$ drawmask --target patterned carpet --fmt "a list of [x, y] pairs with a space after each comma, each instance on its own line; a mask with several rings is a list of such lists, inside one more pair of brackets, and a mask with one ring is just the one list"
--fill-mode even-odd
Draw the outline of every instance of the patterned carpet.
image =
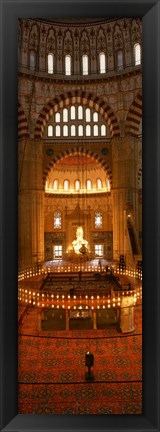
[[141, 414], [141, 399], [142, 388], [141, 383], [104, 383], [100, 384], [95, 382], [96, 383], [68, 384], [59, 385], [55, 384], [44, 385], [40, 384], [25, 385], [19, 385], [19, 413], [32, 414], [114, 414]]
[[[118, 333], [116, 328], [110, 328], [102, 330], [82, 330], [45, 332], [38, 330], [38, 310], [29, 307], [19, 328], [19, 351], [18, 355], [19, 363], [19, 413], [28, 414], [34, 413], [45, 414], [49, 413], [62, 414], [142, 414], [142, 334], [141, 305], [135, 307], [135, 331], [129, 335]], [[95, 362], [93, 367], [94, 381], [90, 382], [85, 382], [85, 353], [89, 350], [93, 353]], [[24, 307], [19, 312], [19, 318], [24, 312]]]

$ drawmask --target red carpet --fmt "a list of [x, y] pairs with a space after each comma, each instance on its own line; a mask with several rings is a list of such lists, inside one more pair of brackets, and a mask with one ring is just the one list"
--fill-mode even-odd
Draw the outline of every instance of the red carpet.
[[[19, 330], [19, 379], [19, 413], [27, 414], [34, 413], [45, 414], [49, 413], [62, 414], [141, 414], [142, 410], [142, 360], [141, 317], [141, 306], [135, 306], [135, 331], [129, 335], [118, 333], [116, 328], [100, 330], [43, 332], [38, 330], [37, 324], [38, 320], [37, 310], [30, 307]], [[94, 382], [85, 382], [85, 354], [88, 349], [94, 354], [95, 363], [93, 367], [94, 377]]]
[[141, 383], [106, 383], [100, 384], [95, 382], [95, 383], [72, 384], [60, 385], [55, 384], [45, 385], [38, 385], [34, 384], [30, 385], [19, 385], [19, 413], [32, 414], [114, 414], [141, 414], [142, 407], [141, 388], [142, 387]]

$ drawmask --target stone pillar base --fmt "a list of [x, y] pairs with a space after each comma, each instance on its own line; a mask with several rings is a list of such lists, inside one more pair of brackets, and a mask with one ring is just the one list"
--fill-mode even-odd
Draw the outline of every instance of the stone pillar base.
[[122, 332], [123, 333], [127, 333], [132, 332], [135, 330], [134, 321], [134, 305], [133, 307], [134, 302], [134, 298], [135, 297], [131, 296], [122, 299], [121, 309], [120, 318], [120, 328]]

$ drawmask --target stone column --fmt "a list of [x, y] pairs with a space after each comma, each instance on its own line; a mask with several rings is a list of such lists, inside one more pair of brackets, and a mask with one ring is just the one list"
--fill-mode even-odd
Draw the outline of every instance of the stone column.
[[120, 254], [124, 254], [127, 261], [131, 264], [133, 259], [131, 247], [128, 235], [126, 218], [128, 213], [131, 211], [136, 230], [138, 227], [138, 192], [137, 181], [138, 159], [138, 140], [130, 136], [122, 138], [114, 138], [112, 142], [113, 178], [113, 189], [112, 193], [113, 201], [113, 253], [114, 259], [119, 260]]
[[124, 297], [122, 300], [120, 314], [120, 326], [122, 333], [126, 333], [134, 331], [135, 327], [134, 326], [134, 296], [129, 296], [131, 297]]
[[66, 309], [66, 330], [69, 330], [69, 311], [70, 310]]
[[18, 167], [19, 171], [18, 182], [19, 189], [18, 200], [18, 236], [19, 240], [18, 244], [19, 268], [29, 266], [36, 265], [44, 260], [44, 202], [43, 179], [43, 149], [41, 141], [32, 139], [20, 140], [18, 149], [19, 153]]
[[93, 311], [93, 329], [97, 329], [96, 315], [96, 311], [94, 309]]

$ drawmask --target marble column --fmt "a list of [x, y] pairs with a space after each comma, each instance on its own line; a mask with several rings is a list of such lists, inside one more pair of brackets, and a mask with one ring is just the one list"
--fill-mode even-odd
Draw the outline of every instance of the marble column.
[[112, 193], [113, 201], [113, 253], [114, 259], [118, 260], [121, 254], [125, 255], [127, 263], [132, 265], [133, 256], [127, 229], [127, 216], [131, 211], [134, 222], [135, 229], [138, 229], [138, 184], [137, 180], [138, 160], [138, 140], [130, 136], [122, 138], [114, 138], [112, 141], [113, 179], [113, 189]]
[[93, 328], [94, 330], [97, 329], [97, 325], [96, 316], [96, 311], [93, 311]]
[[18, 171], [19, 169], [18, 184], [19, 189], [18, 198], [18, 246], [19, 268], [25, 268], [28, 266], [36, 265], [44, 261], [44, 201], [43, 178], [43, 151], [42, 142], [37, 140], [30, 139], [26, 140], [20, 140], [18, 151], [19, 149]]
[[66, 309], [66, 330], [69, 330], [69, 311], [70, 310]]
[[128, 333], [134, 331], [135, 327], [134, 326], [134, 297], [132, 296], [128, 297], [124, 297], [122, 300], [120, 312], [120, 328], [123, 334], [124, 333]]

